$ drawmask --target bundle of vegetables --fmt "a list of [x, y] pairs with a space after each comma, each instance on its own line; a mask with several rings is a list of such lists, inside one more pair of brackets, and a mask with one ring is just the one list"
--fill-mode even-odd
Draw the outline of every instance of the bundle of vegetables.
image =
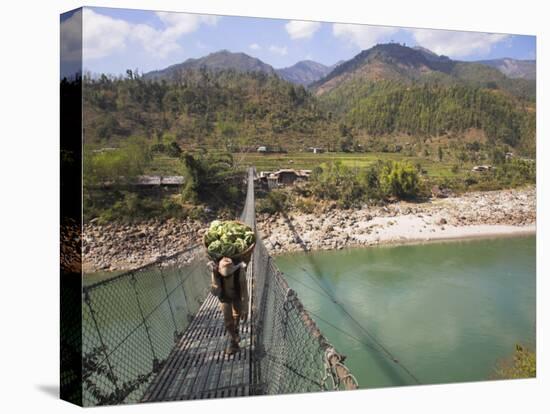
[[248, 226], [237, 221], [226, 221], [214, 220], [211, 224], [204, 237], [204, 242], [210, 256], [215, 258], [228, 257], [232, 258], [240, 255], [249, 249], [254, 245], [255, 241], [254, 231]]

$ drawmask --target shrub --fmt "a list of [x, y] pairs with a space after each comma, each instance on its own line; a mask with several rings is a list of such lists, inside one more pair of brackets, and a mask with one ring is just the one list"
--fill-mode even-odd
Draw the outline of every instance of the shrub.
[[156, 201], [148, 198], [140, 197], [137, 193], [129, 192], [122, 192], [122, 198], [117, 201], [109, 208], [102, 211], [99, 217], [99, 223], [105, 223], [113, 221], [131, 222], [158, 215], [159, 206]]
[[184, 184], [182, 188], [182, 195], [185, 200], [194, 204], [204, 203], [214, 205], [218, 208], [230, 206], [236, 206], [244, 197], [242, 190], [242, 172], [235, 168], [231, 154], [226, 153], [218, 154], [212, 154], [208, 153], [196, 154], [185, 153], [182, 158], [182, 174], [184, 177]]
[[315, 169], [312, 174], [310, 182], [310, 188], [313, 195], [319, 199], [333, 200], [337, 202], [340, 207], [347, 208], [357, 205], [361, 202], [364, 196], [364, 186], [360, 183], [355, 171], [345, 166], [339, 161], [335, 161]]
[[519, 159], [513, 159], [505, 161], [499, 165], [488, 171], [480, 173], [469, 173], [464, 180], [466, 186], [473, 190], [484, 191], [515, 187], [527, 184], [534, 184], [536, 181], [536, 164], [530, 161]]
[[379, 180], [382, 191], [386, 196], [393, 196], [399, 198], [414, 198], [418, 196], [420, 189], [418, 172], [410, 162], [399, 162], [389, 161], [384, 164], [379, 173]]
[[310, 214], [314, 212], [316, 208], [317, 204], [315, 201], [307, 198], [298, 198], [295, 203], [295, 206], [297, 210], [303, 213]]
[[372, 199], [378, 199], [382, 198], [382, 194], [380, 185], [379, 174], [380, 169], [378, 164], [369, 167], [362, 172], [359, 178], [362, 184], [364, 185], [367, 198]]
[[499, 168], [495, 170], [495, 175], [497, 179], [505, 185], [516, 186], [528, 183], [535, 183], [536, 179], [536, 163], [519, 159], [513, 159], [502, 164]]
[[518, 344], [517, 345], [513, 357], [509, 360], [505, 360], [498, 363], [495, 369], [494, 377], [497, 379], [506, 379], [529, 378], [536, 377], [536, 353]]
[[414, 198], [421, 195], [422, 189], [418, 170], [408, 162], [379, 162], [370, 167], [360, 171], [359, 173], [342, 165], [339, 161], [317, 168], [313, 171], [309, 186], [311, 192], [316, 198], [336, 201], [340, 207], [347, 208], [359, 206], [363, 201], [379, 200], [391, 196], [402, 198]]
[[166, 154], [171, 157], [177, 158], [181, 156], [182, 152], [182, 150], [180, 146], [179, 146], [177, 142], [173, 141], [168, 146], [165, 150]]
[[157, 143], [152, 145], [151, 144], [150, 150], [151, 152], [156, 153], [164, 153], [166, 149], [165, 145], [162, 143]]
[[161, 205], [162, 210], [161, 215], [164, 218], [173, 218], [171, 217], [183, 218], [188, 216], [188, 212], [186, 208], [174, 197], [167, 197], [162, 200]]
[[262, 213], [273, 214], [277, 212], [282, 212], [287, 210], [289, 206], [289, 198], [287, 194], [283, 191], [279, 190], [273, 190], [267, 194], [266, 198], [258, 199], [256, 208], [258, 213]]

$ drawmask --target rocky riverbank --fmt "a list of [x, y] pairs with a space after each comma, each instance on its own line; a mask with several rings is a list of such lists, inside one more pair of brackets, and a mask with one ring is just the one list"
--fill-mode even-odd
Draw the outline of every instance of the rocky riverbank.
[[89, 273], [101, 271], [112, 271], [136, 268], [151, 262], [162, 256], [168, 256], [181, 251], [198, 242], [207, 224], [199, 221], [170, 219], [164, 222], [153, 220], [137, 224], [119, 224], [115, 223], [103, 225], [92, 223], [84, 225], [83, 232], [83, 273]]
[[[323, 211], [312, 214], [294, 213], [257, 216], [258, 228], [269, 251], [273, 254], [303, 250], [321, 250], [394, 243], [405, 243], [457, 238], [496, 236], [517, 233], [534, 233], [536, 218], [536, 192], [534, 187], [521, 189], [489, 192], [469, 193], [462, 196], [443, 199], [435, 198], [423, 203], [400, 202], [378, 207], [367, 207], [356, 210], [342, 210], [328, 204]], [[96, 223], [85, 224], [83, 231], [83, 272], [111, 271], [135, 268], [155, 260], [161, 256], [168, 256], [182, 250], [200, 241], [208, 223], [191, 220], [172, 220], [162, 221], [152, 221], [136, 224], [114, 224], [100, 225]]]
[[523, 234], [534, 233], [536, 228], [536, 192], [534, 187], [523, 189], [469, 193], [462, 196], [431, 200], [423, 203], [400, 202], [381, 207], [367, 207], [357, 210], [342, 210], [334, 208], [315, 214], [302, 214], [292, 213], [258, 217], [258, 228], [263, 237], [267, 249], [273, 254], [303, 250], [322, 250], [385, 244], [397, 244], [459, 238], [486, 237], [514, 234]]

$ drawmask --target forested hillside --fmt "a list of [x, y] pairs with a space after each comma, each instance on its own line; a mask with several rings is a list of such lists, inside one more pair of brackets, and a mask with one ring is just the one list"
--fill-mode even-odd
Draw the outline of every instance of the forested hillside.
[[455, 61], [445, 56], [439, 56], [423, 48], [412, 48], [393, 43], [378, 45], [363, 51], [348, 61], [338, 66], [326, 76], [311, 85], [317, 95], [328, 93], [351, 82], [355, 83], [372, 81], [389, 80], [398, 81], [406, 85], [417, 84], [437, 84], [449, 86], [464, 85], [503, 90], [519, 98], [534, 101], [535, 95], [535, 80], [509, 78], [495, 68], [480, 63]]
[[509, 58], [504, 58], [502, 59], [497, 59], [477, 61], [479, 63], [496, 68], [506, 75], [511, 78], [518, 78], [536, 80], [536, 60], [521, 60]]
[[151, 80], [155, 79], [160, 80], [178, 81], [186, 76], [185, 71], [197, 71], [203, 69], [213, 72], [228, 70], [230, 69], [240, 73], [261, 72], [269, 74], [274, 74], [276, 69], [256, 58], [250, 56], [244, 53], [233, 53], [227, 50], [222, 50], [200, 58], [191, 58], [179, 64], [172, 65], [164, 69], [152, 71], [144, 74], [144, 79]]
[[535, 118], [534, 81], [523, 79], [510, 79], [496, 69], [476, 63], [458, 62], [420, 48], [414, 49], [396, 44], [376, 46], [339, 65], [309, 89], [282, 79], [275, 73], [265, 69], [263, 62], [247, 55], [223, 51], [144, 76], [130, 71], [123, 77], [85, 78], [84, 97], [85, 144], [98, 147], [119, 146], [120, 141], [132, 136], [144, 137], [152, 144], [174, 140], [184, 150], [200, 147], [221, 149], [229, 151], [252, 151], [263, 144], [274, 150], [296, 151], [318, 146], [331, 150], [355, 151], [369, 147], [369, 142], [403, 134], [417, 138], [452, 136], [460, 140], [461, 135], [473, 130], [486, 141], [516, 148], [519, 153], [533, 157], [535, 150]]
[[327, 109], [337, 111], [338, 116], [349, 126], [372, 136], [381, 136], [402, 133], [414, 136], [440, 136], [448, 133], [459, 134], [473, 128], [482, 131], [489, 142], [505, 144], [516, 148], [525, 154], [533, 155], [535, 150], [535, 114], [530, 104], [516, 99], [498, 91], [468, 86], [414, 85], [404, 87], [401, 83], [393, 81], [361, 83], [352, 83], [321, 97]]
[[310, 145], [326, 145], [336, 128], [328, 118], [327, 113], [320, 110], [317, 99], [302, 86], [298, 86], [261, 72], [239, 73], [233, 70], [226, 70], [214, 72], [203, 69], [197, 71], [188, 70], [178, 81], [150, 81], [129, 71], [126, 77], [114, 79], [103, 76], [98, 79], [86, 79], [84, 91], [84, 118], [86, 143], [104, 146], [116, 146], [123, 138], [136, 135], [155, 140], [166, 134], [173, 136], [178, 143], [187, 149], [201, 146], [221, 148], [231, 151], [261, 145], [290, 148], [300, 148]]

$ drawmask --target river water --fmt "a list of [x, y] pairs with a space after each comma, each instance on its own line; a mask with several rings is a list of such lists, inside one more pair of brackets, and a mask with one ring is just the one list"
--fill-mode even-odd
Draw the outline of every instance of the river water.
[[[287, 276], [289, 285], [295, 290], [325, 335], [338, 351], [347, 356], [347, 363], [363, 388], [367, 388], [414, 384], [414, 380], [406, 371], [411, 372], [422, 384], [486, 380], [490, 378], [497, 361], [512, 355], [516, 342], [535, 348], [536, 253], [534, 236], [524, 237], [445, 242], [429, 244], [288, 254], [277, 257], [275, 262]], [[394, 363], [380, 346], [384, 347], [399, 363]], [[329, 296], [343, 305], [344, 309], [335, 303]]]

